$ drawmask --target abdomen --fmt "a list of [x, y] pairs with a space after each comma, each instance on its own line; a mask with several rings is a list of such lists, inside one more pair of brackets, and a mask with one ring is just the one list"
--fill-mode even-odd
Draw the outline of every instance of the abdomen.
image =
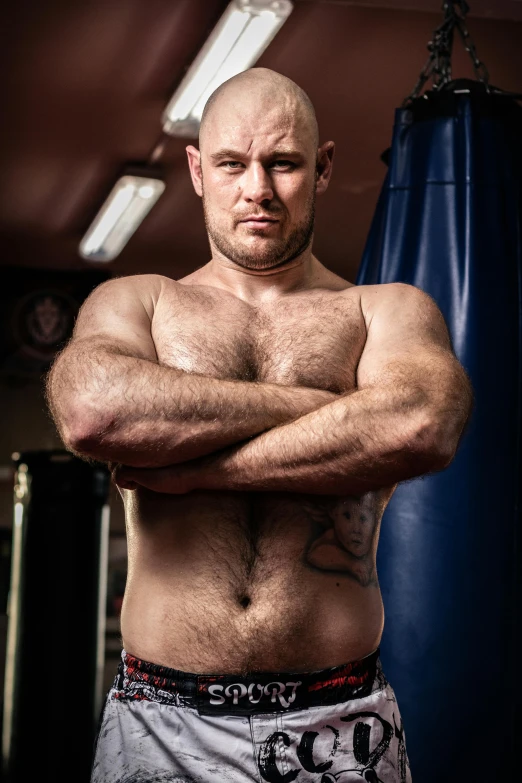
[[388, 498], [373, 492], [361, 499], [261, 493], [196, 492], [183, 496], [166, 496], [140, 490], [126, 496], [129, 537], [129, 573], [122, 617], [123, 642], [127, 651], [146, 660], [191, 672], [304, 671], [339, 665], [366, 655], [378, 646], [382, 630], [383, 608], [375, 571], [375, 556], [380, 519]]

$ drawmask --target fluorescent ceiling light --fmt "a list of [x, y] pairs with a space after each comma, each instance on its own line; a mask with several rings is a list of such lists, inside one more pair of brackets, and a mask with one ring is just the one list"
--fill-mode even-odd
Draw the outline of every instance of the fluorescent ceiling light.
[[162, 194], [166, 186], [162, 180], [151, 177], [130, 175], [120, 177], [80, 243], [79, 250], [81, 256], [90, 261], [111, 261], [118, 255]]
[[213, 91], [226, 80], [254, 65], [292, 12], [293, 4], [288, 0], [232, 0], [199, 53], [163, 113], [163, 130], [170, 135], [194, 137], [198, 132], [204, 105]]

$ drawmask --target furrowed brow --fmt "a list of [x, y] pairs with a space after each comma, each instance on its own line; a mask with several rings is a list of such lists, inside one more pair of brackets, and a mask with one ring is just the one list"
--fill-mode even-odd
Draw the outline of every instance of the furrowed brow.
[[303, 157], [302, 153], [297, 150], [288, 148], [289, 149], [284, 149], [274, 150], [269, 156], [274, 159], [277, 158], [279, 159], [284, 158], [301, 158]]
[[[224, 159], [229, 159], [240, 160], [245, 157], [244, 154], [236, 150], [227, 148], [223, 148], [209, 155], [210, 159], [215, 162], [218, 162]], [[294, 149], [289, 148], [287, 149], [279, 149], [271, 151], [266, 157], [268, 159], [297, 158], [302, 159], [303, 157], [302, 153]]]
[[241, 153], [235, 150], [224, 148], [210, 154], [211, 160], [216, 161], [223, 160], [221, 159], [228, 158], [238, 159], [243, 157]]

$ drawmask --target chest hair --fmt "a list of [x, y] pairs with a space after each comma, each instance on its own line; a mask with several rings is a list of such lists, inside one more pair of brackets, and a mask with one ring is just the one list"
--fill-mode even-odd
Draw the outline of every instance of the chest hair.
[[228, 294], [202, 287], [183, 286], [183, 291], [165, 296], [154, 319], [153, 334], [160, 363], [185, 371], [202, 374], [216, 378], [303, 386], [326, 389], [339, 393], [355, 387], [355, 372], [366, 338], [365, 325], [357, 300], [346, 291], [312, 291], [279, 299], [266, 305], [254, 307]]

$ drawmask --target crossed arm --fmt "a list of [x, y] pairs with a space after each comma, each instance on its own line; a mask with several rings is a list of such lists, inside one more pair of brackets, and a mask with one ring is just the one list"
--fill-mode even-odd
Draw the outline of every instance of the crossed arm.
[[266, 384], [221, 380], [179, 370], [159, 363], [151, 333], [152, 318], [164, 284], [161, 277], [152, 275], [112, 280], [96, 289], [81, 309], [71, 341], [55, 362], [47, 378], [47, 397], [50, 409], [65, 445], [77, 455], [111, 463], [120, 463], [138, 468], [153, 468], [192, 460], [259, 434], [273, 427], [296, 419], [333, 399], [335, 395], [321, 390]]
[[150, 309], [133, 329], [133, 343], [129, 343], [129, 320], [134, 321], [137, 307], [135, 282], [114, 281], [111, 300], [118, 299], [118, 318], [113, 318], [109, 336], [99, 324], [103, 287], [84, 305], [73, 341], [55, 364], [49, 380], [49, 401], [66, 444], [80, 454], [123, 464], [114, 472], [118, 485], [133, 489], [137, 483], [158, 492], [181, 494], [198, 488], [356, 495], [445, 467], [453, 457], [471, 408], [471, 390], [466, 375], [452, 353], [444, 321], [432, 299], [408, 285], [369, 286], [360, 300], [367, 327], [367, 341], [357, 369], [357, 390], [341, 397], [314, 389], [216, 380], [159, 366], [150, 336]]

